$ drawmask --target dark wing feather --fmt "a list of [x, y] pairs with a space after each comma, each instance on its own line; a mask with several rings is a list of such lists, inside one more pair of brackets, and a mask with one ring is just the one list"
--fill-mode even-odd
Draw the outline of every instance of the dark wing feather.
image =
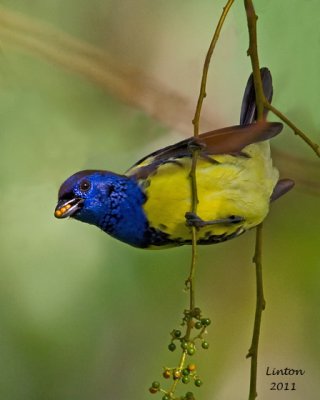
[[159, 165], [184, 157], [191, 157], [194, 146], [199, 146], [204, 155], [232, 154], [240, 152], [245, 147], [250, 144], [270, 139], [280, 133], [283, 126], [281, 123], [271, 122], [261, 122], [248, 125], [239, 125], [216, 130], [201, 134], [196, 138], [193, 137], [182, 141], [154, 152], [145, 157], [132, 166], [125, 174], [136, 177], [138, 179], [144, 179], [151, 173], [157, 169]]

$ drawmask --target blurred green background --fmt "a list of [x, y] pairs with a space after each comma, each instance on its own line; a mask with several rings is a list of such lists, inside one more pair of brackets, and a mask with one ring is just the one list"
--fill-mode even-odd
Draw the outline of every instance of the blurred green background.
[[[109, 169], [120, 173], [148, 152], [192, 134], [191, 121], [197, 98], [203, 60], [224, 2], [219, 0], [188, 1], [106, 0], [45, 0], [2, 0], [0, 28], [1, 196], [0, 345], [0, 398], [8, 400], [56, 400], [149, 399], [148, 386], [159, 377], [163, 366], [174, 366], [179, 355], [167, 352], [171, 329], [177, 328], [188, 298], [183, 289], [189, 266], [190, 248], [156, 251], [137, 250], [114, 240], [93, 227], [73, 221], [58, 221], [53, 216], [59, 185], [70, 174], [85, 168]], [[296, 188], [274, 205], [265, 225], [263, 262], [267, 309], [263, 316], [259, 366], [259, 399], [317, 399], [320, 387], [320, 352], [319, 169], [316, 158], [301, 140], [287, 130], [273, 141], [277, 163], [287, 176], [297, 180]], [[239, 400], [248, 398], [249, 362], [245, 358], [251, 339], [255, 299], [254, 268], [251, 261], [254, 245], [254, 232], [249, 232], [236, 240], [216, 246], [200, 248], [197, 276], [197, 303], [213, 321], [208, 336], [210, 351], [199, 351], [196, 360], [204, 385], [196, 391], [198, 399]], [[255, 4], [259, 19], [259, 41], [261, 64], [269, 67], [273, 73], [276, 105], [320, 143], [319, 115], [320, 5], [318, 1], [278, 0], [256, 0]], [[204, 113], [206, 127], [214, 128], [237, 123], [242, 92], [251, 67], [246, 52], [248, 42], [243, 4], [239, 0], [231, 10], [217, 47], [211, 67]], [[267, 366], [278, 368], [300, 368], [307, 371], [303, 377], [282, 380], [296, 383], [296, 392], [270, 392], [272, 378], [265, 375]], [[54, 29], [76, 37], [84, 46], [75, 52], [69, 42], [64, 42]], [[24, 25], [22, 16], [32, 17]], [[99, 49], [96, 53], [85, 42]]]

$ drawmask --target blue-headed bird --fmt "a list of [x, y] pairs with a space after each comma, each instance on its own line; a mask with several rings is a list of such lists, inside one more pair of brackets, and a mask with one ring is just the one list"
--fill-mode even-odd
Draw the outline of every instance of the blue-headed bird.
[[[283, 127], [281, 123], [273, 122], [255, 122], [256, 115], [255, 94], [252, 74], [247, 83], [243, 98], [239, 125], [211, 131], [179, 142], [156, 151], [137, 162], [124, 175], [102, 170], [86, 170], [78, 172], [68, 178], [60, 187], [55, 215], [58, 219], [69, 217], [97, 226], [110, 235], [130, 245], [141, 248], [163, 248], [191, 244], [191, 225], [199, 228], [197, 236], [198, 244], [210, 244], [219, 243], [236, 237], [261, 223], [268, 214], [270, 203], [292, 188], [294, 181], [287, 179], [279, 179], [279, 172], [273, 165], [270, 153], [269, 139], [279, 134]], [[196, 171], [198, 199], [197, 215], [191, 214], [192, 194], [190, 180], [190, 173], [193, 153], [195, 148], [199, 149]], [[267, 68], [261, 68], [261, 74], [264, 92], [267, 99], [271, 101], [273, 93], [271, 73]]]

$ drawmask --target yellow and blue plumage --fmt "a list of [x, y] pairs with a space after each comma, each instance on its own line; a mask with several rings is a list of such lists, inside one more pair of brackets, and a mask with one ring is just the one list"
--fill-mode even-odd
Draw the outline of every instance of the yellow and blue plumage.
[[[282, 124], [265, 122], [253, 123], [255, 115], [255, 98], [252, 77], [250, 77], [244, 95], [241, 112], [240, 125], [205, 133], [196, 138], [191, 138], [157, 151], [139, 161], [122, 176], [106, 171], [95, 170], [78, 172], [65, 181], [59, 190], [59, 202], [54, 215], [59, 218], [71, 216], [82, 221], [96, 225], [109, 234], [131, 245], [146, 248], [160, 248], [192, 243], [190, 224], [201, 226], [198, 233], [198, 244], [218, 243], [237, 236], [262, 222], [268, 213], [270, 202], [288, 191], [294, 185], [291, 180], [279, 180], [279, 172], [273, 167], [270, 151], [269, 139], [278, 134], [282, 128]], [[196, 216], [190, 214], [192, 196], [189, 177], [194, 146], [200, 149], [197, 164], [197, 186], [199, 202]], [[270, 72], [266, 69], [261, 70], [265, 94], [271, 102], [272, 94], [272, 82]]]
[[[210, 160], [201, 158], [197, 161], [197, 187], [199, 203], [197, 213], [200, 218], [205, 221], [219, 220], [229, 216], [246, 216], [242, 224], [216, 224], [202, 227], [198, 234], [198, 239], [202, 241], [211, 236], [216, 236], [217, 242], [222, 235], [230, 235], [237, 231], [247, 230], [260, 223], [266, 216], [268, 212], [271, 194], [278, 180], [278, 171], [272, 167], [269, 144], [264, 142], [247, 146], [244, 151], [250, 157], [225, 155], [209, 156]], [[185, 216], [186, 210], [191, 210], [191, 199], [189, 174], [191, 167], [191, 157], [184, 157], [174, 162], [167, 162], [161, 165], [145, 179], [140, 180], [148, 200], [144, 203], [143, 208], [151, 226], [167, 233], [176, 240], [185, 240], [190, 237], [190, 228], [186, 225]], [[134, 175], [136, 168], [140, 169], [139, 165], [126, 173], [130, 176]]]

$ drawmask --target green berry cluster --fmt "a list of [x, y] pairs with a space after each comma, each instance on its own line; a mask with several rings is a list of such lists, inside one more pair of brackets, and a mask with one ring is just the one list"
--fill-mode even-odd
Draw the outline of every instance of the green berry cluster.
[[[174, 380], [181, 380], [182, 384], [187, 384], [193, 380], [195, 387], [200, 387], [203, 382], [199, 377], [196, 372], [196, 364], [191, 363], [186, 367], [181, 370], [174, 368], [165, 368], [163, 372], [163, 377], [166, 379], [172, 378]], [[161, 389], [159, 381], [154, 381], [149, 389], [150, 393], [154, 394], [160, 391], [164, 394], [161, 400], [167, 400], [176, 399], [176, 397], [170, 397], [169, 393], [162, 389]], [[192, 392], [187, 392], [185, 396], [178, 398], [184, 400], [195, 400], [194, 396]]]
[[[184, 335], [180, 329], [174, 329], [171, 333], [171, 341], [168, 346], [168, 348], [171, 352], [175, 351], [177, 347], [181, 348], [184, 355], [193, 356], [196, 351], [196, 343], [200, 342], [203, 349], [209, 349], [209, 343], [202, 337], [206, 333], [206, 329], [211, 323], [211, 319], [202, 317], [200, 308], [195, 308], [192, 310], [185, 310], [182, 322], [182, 326], [187, 325], [185, 334]], [[197, 387], [201, 386], [203, 382], [199, 377], [197, 373], [195, 364], [189, 363], [186, 367], [185, 364], [175, 368], [165, 368], [162, 375], [166, 379], [172, 379], [174, 382], [174, 388], [177, 382], [181, 382], [183, 384], [189, 384], [191, 381]], [[195, 400], [194, 394], [192, 392], [188, 392], [184, 395], [177, 397], [174, 393], [161, 388], [160, 383], [156, 381], [154, 381], [149, 389], [150, 393], [154, 394], [158, 392], [162, 394], [162, 400]], [[194, 328], [198, 331], [193, 335], [191, 334]]]
[[[186, 336], [182, 336], [182, 332], [178, 329], [174, 329], [171, 333], [172, 338], [170, 343], [167, 348], [172, 352], [176, 350], [177, 346], [175, 342], [176, 341], [180, 342], [180, 347], [190, 356], [194, 355], [196, 351], [195, 340], [202, 340], [201, 346], [204, 350], [209, 348], [209, 343], [203, 339], [203, 334], [206, 333], [206, 328], [211, 324], [211, 320], [208, 318], [201, 318], [201, 314], [200, 309], [196, 308], [193, 312], [186, 310], [184, 314], [183, 323], [184, 325], [187, 320], [189, 324], [201, 332], [192, 339], [187, 339]], [[192, 320], [196, 318], [196, 321]]]

